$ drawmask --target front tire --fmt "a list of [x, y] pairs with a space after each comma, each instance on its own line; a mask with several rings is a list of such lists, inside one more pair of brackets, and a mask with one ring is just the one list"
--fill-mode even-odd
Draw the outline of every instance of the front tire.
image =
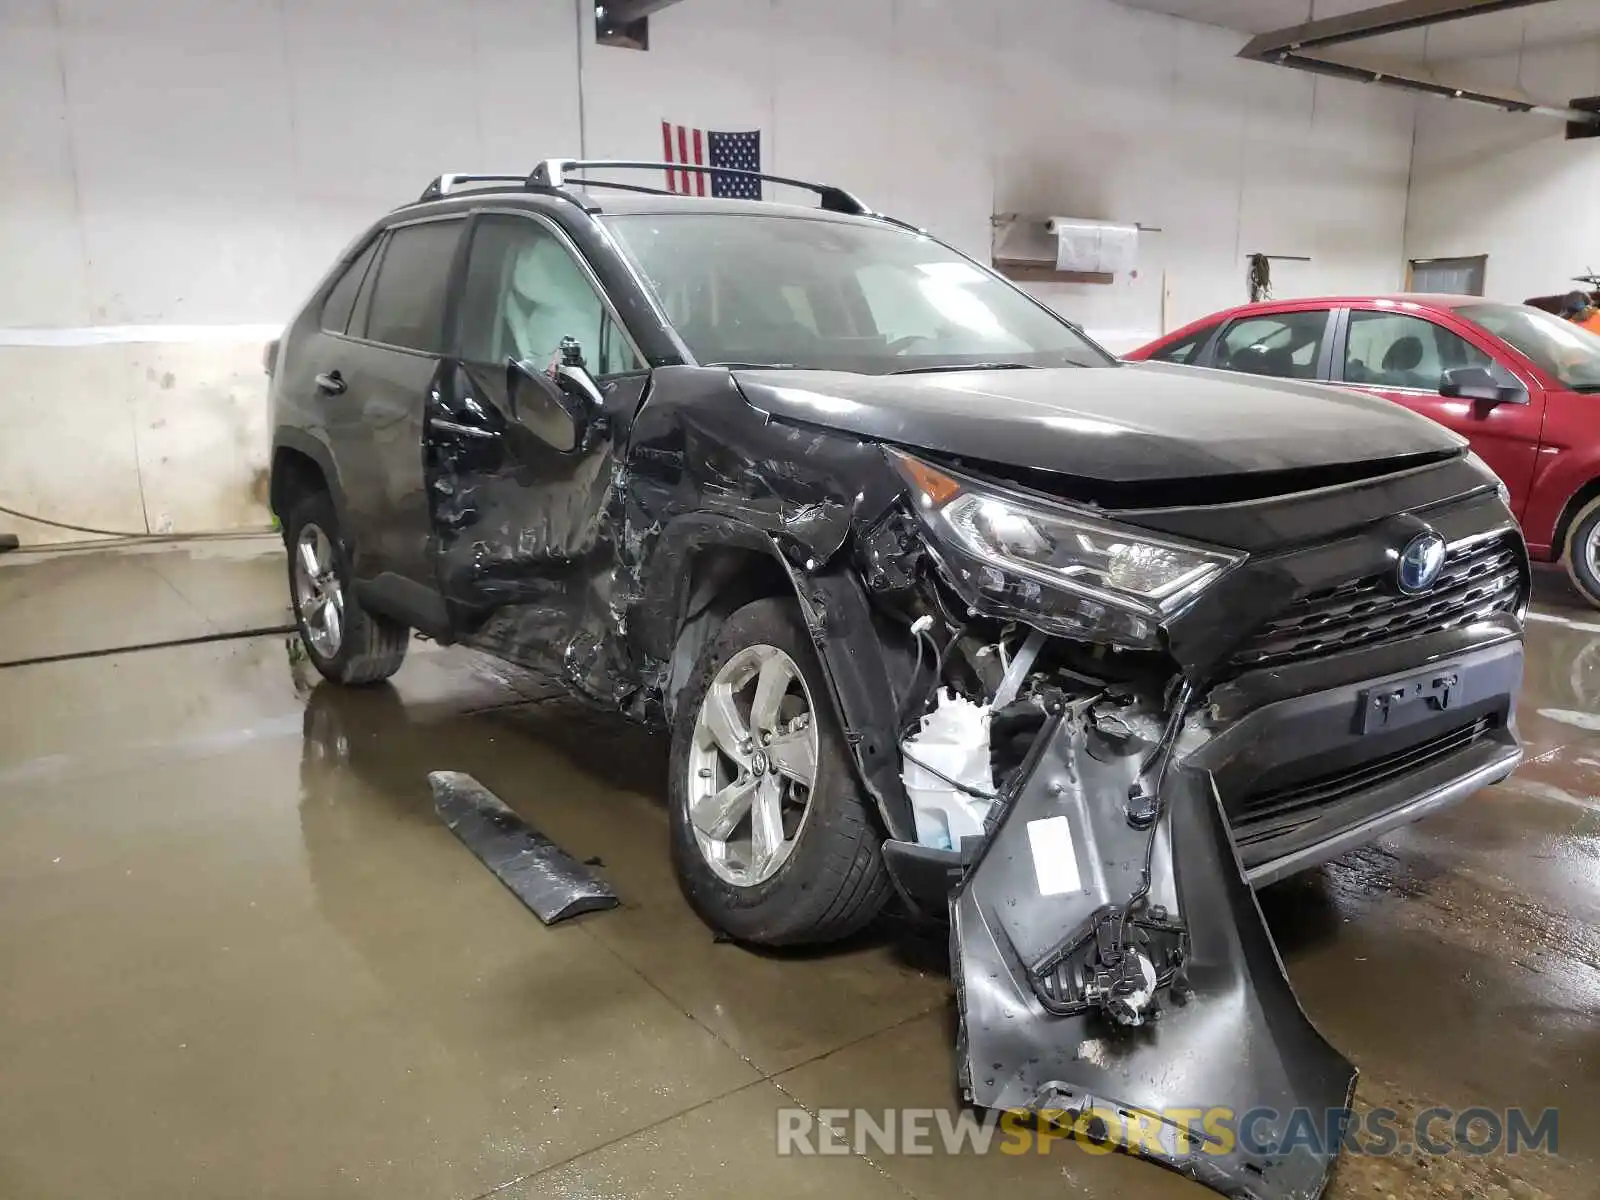
[[1600, 496], [1582, 508], [1570, 524], [1564, 549], [1564, 561], [1568, 575], [1575, 587], [1590, 605], [1600, 608]]
[[733, 613], [704, 651], [678, 701], [673, 723], [668, 793], [672, 859], [686, 900], [706, 923], [740, 941], [773, 946], [833, 941], [859, 931], [881, 911], [891, 892], [876, 817], [861, 794], [818, 661], [793, 600], [772, 598], [752, 602]]
[[401, 667], [409, 643], [408, 627], [363, 609], [355, 595], [348, 554], [342, 542], [331, 498], [325, 491], [305, 494], [293, 507], [285, 528], [290, 592], [301, 640], [314, 666], [328, 681], [348, 686], [368, 685], [388, 679]]

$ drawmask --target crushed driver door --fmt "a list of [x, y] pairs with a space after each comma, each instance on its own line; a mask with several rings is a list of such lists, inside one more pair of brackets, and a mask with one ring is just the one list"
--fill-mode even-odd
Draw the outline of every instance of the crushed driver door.
[[526, 212], [487, 212], [474, 219], [457, 320], [457, 356], [430, 399], [423, 447], [440, 584], [464, 640], [575, 683], [588, 692], [616, 697], [610, 592], [616, 563], [615, 463], [648, 377], [642, 360], [602, 300], [592, 276], [564, 235], [552, 223]]

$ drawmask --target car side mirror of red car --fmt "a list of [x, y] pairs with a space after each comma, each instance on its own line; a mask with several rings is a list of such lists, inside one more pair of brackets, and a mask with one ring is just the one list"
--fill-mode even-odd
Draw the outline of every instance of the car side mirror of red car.
[[1491, 371], [1481, 366], [1457, 367], [1446, 371], [1442, 377], [1438, 392], [1444, 397], [1477, 401], [1492, 405], [1503, 403], [1526, 403], [1526, 393], [1520, 386], [1504, 384], [1498, 381]]

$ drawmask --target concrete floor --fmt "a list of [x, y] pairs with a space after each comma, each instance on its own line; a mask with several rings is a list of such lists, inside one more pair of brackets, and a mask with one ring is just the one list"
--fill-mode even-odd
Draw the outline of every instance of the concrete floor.
[[[391, 689], [355, 693], [323, 688], [283, 634], [191, 642], [285, 621], [280, 550], [263, 539], [0, 558], [1, 663], [0, 755], [0, 1197], [352, 1196], [451, 1198], [564, 1196], [1201, 1197], [1210, 1193], [1149, 1164], [1057, 1143], [1049, 1155], [776, 1157], [776, 1109], [952, 1105], [950, 1006], [941, 939], [888, 927], [832, 953], [766, 957], [714, 941], [680, 901], [667, 864], [660, 740], [590, 716], [513, 670], [471, 653], [418, 644]], [[1363, 1070], [1357, 1101], [1413, 1115], [1430, 1105], [1560, 1107], [1560, 1156], [1345, 1160], [1330, 1196], [1529, 1198], [1600, 1196], [1600, 614], [1578, 608], [1558, 574], [1542, 574], [1520, 719], [1530, 760], [1513, 780], [1362, 852], [1264, 891], [1261, 900], [1308, 1015]], [[579, 857], [600, 855], [624, 907], [544, 929], [434, 818], [424, 772], [440, 767], [470, 771]]]

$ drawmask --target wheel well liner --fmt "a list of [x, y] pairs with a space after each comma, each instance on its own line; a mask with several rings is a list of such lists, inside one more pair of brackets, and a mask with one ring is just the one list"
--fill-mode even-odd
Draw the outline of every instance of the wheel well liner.
[[736, 520], [695, 515], [679, 519], [663, 533], [651, 558], [650, 575], [657, 582], [639, 609], [652, 615], [638, 630], [645, 651], [668, 664], [662, 699], [668, 715], [702, 648], [732, 611], [755, 599], [776, 595], [794, 595], [815, 647], [859, 778], [875, 803], [890, 838], [914, 840], [914, 823], [900, 774], [898, 746], [898, 703], [867, 596], [847, 564], [811, 574], [789, 561], [772, 535]]
[[663, 690], [662, 702], [670, 718], [676, 707], [676, 701], [702, 651], [733, 612], [756, 599], [793, 594], [793, 588], [782, 563], [775, 554], [745, 545], [704, 547], [689, 558], [680, 597], [680, 608]]

